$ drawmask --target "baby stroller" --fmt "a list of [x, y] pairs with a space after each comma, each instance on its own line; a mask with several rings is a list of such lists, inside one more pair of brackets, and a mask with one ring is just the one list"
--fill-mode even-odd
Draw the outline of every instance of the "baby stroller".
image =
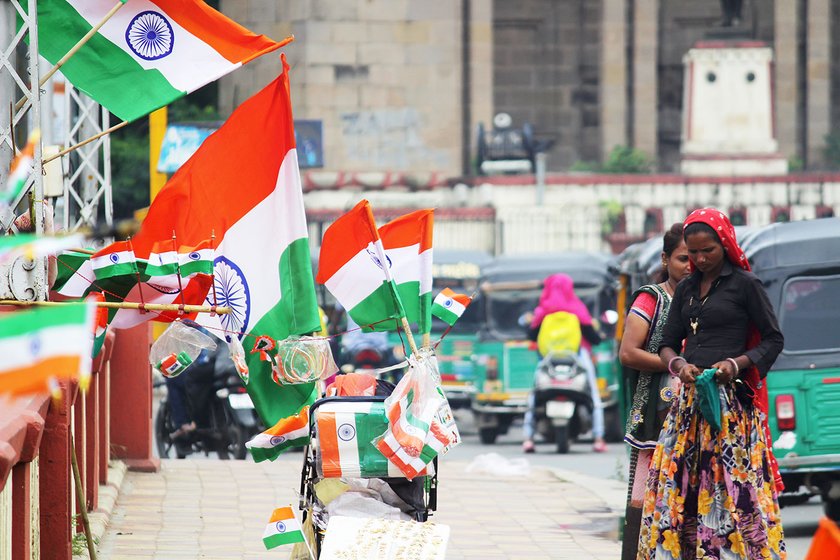
[[437, 458], [428, 466], [425, 476], [418, 476], [409, 481], [396, 467], [381, 454], [372, 441], [386, 431], [388, 423], [385, 413], [384, 399], [393, 391], [394, 386], [387, 381], [377, 380], [375, 396], [343, 396], [322, 398], [311, 405], [309, 420], [310, 443], [305, 449], [300, 488], [300, 507], [304, 524], [311, 521], [314, 532], [313, 552], [319, 556], [328, 521], [326, 508], [316, 492], [316, 484], [325, 479], [336, 478], [382, 479], [402, 501], [400, 509], [419, 522], [426, 521], [436, 508], [437, 494]]

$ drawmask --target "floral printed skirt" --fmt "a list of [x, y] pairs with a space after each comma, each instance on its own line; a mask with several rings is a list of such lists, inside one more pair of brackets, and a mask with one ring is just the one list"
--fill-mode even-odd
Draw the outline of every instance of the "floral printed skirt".
[[730, 386], [721, 387], [722, 429], [718, 432], [706, 422], [695, 403], [696, 390], [692, 383], [683, 386], [666, 419], [651, 461], [643, 509], [637, 559], [676, 560], [714, 559], [725, 560], [786, 559], [786, 553], [777, 495], [769, 464], [769, 452], [761, 421], [761, 412], [753, 406], [743, 407]]

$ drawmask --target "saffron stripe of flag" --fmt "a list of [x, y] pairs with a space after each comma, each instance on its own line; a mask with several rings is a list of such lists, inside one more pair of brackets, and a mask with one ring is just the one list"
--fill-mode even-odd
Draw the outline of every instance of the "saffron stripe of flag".
[[448, 324], [452, 326], [463, 313], [471, 301], [471, 297], [457, 293], [448, 288], [444, 288], [435, 298], [432, 307], [432, 314]]
[[[122, 119], [130, 121], [142, 116], [229, 73], [252, 59], [279, 48], [282, 44], [262, 35], [257, 35], [209, 7], [202, 0], [123, 0], [125, 4], [60, 69], [70, 82]], [[41, 55], [54, 64], [63, 56], [89, 31], [103, 20], [115, 3], [101, 0], [38, 0], [39, 51]]]
[[23, 311], [7, 314], [0, 319], [0, 354], [4, 358], [0, 366], [0, 393], [15, 395], [48, 392], [50, 379], [79, 379], [90, 372], [95, 310], [92, 304], [78, 303]]
[[304, 542], [305, 540], [300, 524], [294, 514], [291, 506], [286, 506], [274, 510], [264, 531], [263, 540], [266, 549], [271, 549], [282, 545], [300, 542]]
[[270, 428], [255, 436], [245, 444], [250, 451], [252, 456], [256, 462], [276, 459], [281, 453], [289, 448], [303, 446], [309, 444], [309, 406], [307, 405], [296, 415], [282, 419]]
[[9, 203], [15, 200], [22, 192], [30, 175], [32, 174], [34, 166], [34, 156], [36, 144], [40, 141], [41, 134], [39, 129], [35, 129], [30, 134], [26, 145], [23, 150], [16, 154], [12, 162], [7, 184], [5, 190], [0, 195], [0, 199]]

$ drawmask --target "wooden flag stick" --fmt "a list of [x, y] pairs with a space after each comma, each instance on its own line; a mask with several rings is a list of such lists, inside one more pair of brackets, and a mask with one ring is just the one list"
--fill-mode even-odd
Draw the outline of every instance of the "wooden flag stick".
[[70, 447], [71, 463], [75, 485], [77, 503], [80, 509], [87, 546], [89, 554], [91, 560], [97, 560], [97, 557], [87, 510], [86, 496], [82, 484], [75, 449], [75, 439], [71, 431], [70, 442]]
[[101, 137], [111, 133], [129, 124], [129, 121], [123, 121], [85, 140], [67, 148], [43, 160], [41, 165], [44, 165], [60, 157], [85, 145], [96, 140]]
[[[45, 74], [40, 80], [39, 87], [43, 87], [46, 82], [85, 44], [89, 41], [110, 18], [124, 5], [124, 1], [119, 1], [110, 10], [99, 23], [94, 26], [57, 62], [55, 66], [45, 73]], [[18, 111], [25, 103], [28, 98], [23, 98], [16, 103], [15, 111]]]
[[428, 348], [430, 345], [430, 333], [424, 333], [422, 336], [422, 347]]
[[[94, 302], [99, 307], [119, 309], [131, 309], [149, 311], [181, 311], [185, 313], [213, 313], [221, 315], [230, 314], [232, 308], [224, 306], [214, 306], [192, 305], [142, 303], [137, 302]], [[35, 301], [0, 300], [0, 305], [7, 305], [28, 307], [31, 306], [59, 306], [77, 302]]]

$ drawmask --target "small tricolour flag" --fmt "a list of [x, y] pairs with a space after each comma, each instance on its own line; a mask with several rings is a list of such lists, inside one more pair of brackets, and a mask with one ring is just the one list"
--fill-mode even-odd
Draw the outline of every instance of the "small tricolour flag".
[[259, 434], [246, 443], [246, 447], [251, 451], [252, 456], [257, 463], [266, 460], [273, 460], [282, 452], [290, 448], [304, 446], [309, 443], [309, 406], [307, 405], [296, 415], [279, 420], [275, 425]]
[[432, 307], [432, 314], [448, 324], [452, 326], [463, 313], [471, 301], [471, 297], [457, 293], [448, 288], [444, 288], [435, 298]]
[[274, 510], [263, 534], [263, 541], [266, 549], [271, 549], [282, 545], [300, 542], [305, 542], [305, 540], [300, 524], [294, 514], [291, 506], [286, 506]]
[[34, 259], [60, 253], [71, 248], [81, 246], [85, 238], [80, 234], [74, 234], [54, 236], [33, 234], [18, 234], [16, 235], [7, 235], [0, 237], [0, 263], [12, 261], [19, 257]]

